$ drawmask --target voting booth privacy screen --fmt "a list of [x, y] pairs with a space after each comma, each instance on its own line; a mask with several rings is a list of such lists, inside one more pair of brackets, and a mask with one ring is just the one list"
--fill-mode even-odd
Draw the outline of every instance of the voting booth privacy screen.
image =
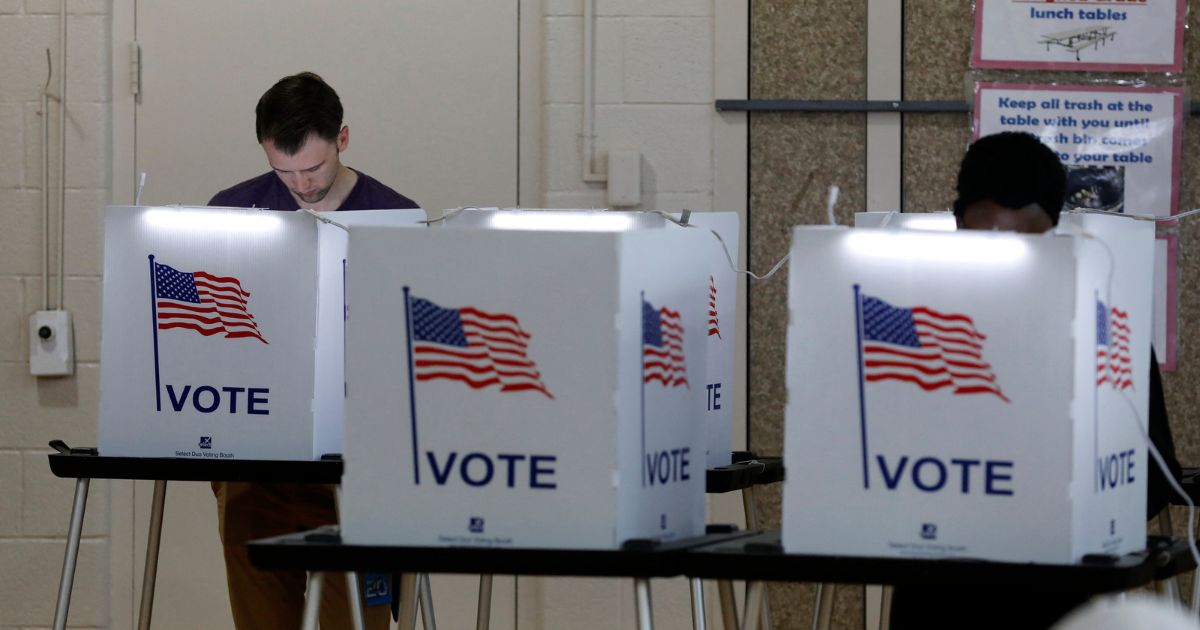
[[783, 543], [787, 552], [904, 557], [967, 557], [1007, 561], [1076, 562], [1086, 553], [1123, 554], [1143, 547], [1145, 538], [1145, 482], [1150, 465], [1140, 428], [1147, 424], [1153, 224], [1120, 218], [1064, 215], [1060, 232], [1090, 236], [804, 227], [794, 229], [790, 271], [785, 464], [789, 473], [784, 492]]
[[[737, 317], [737, 298], [738, 276], [729, 260], [738, 261], [739, 217], [735, 212], [693, 212], [689, 217], [689, 222], [705, 235], [708, 241], [708, 287], [705, 317], [706, 362], [707, 378], [703, 386], [700, 411], [705, 419], [706, 443], [706, 468], [730, 465], [732, 459], [733, 443], [734, 408], [736, 380], [734, 373], [738, 324]], [[728, 250], [729, 259], [718, 240], [711, 235], [710, 230], [720, 235]]]
[[[346, 237], [343, 229], [319, 222], [307, 213], [203, 207], [111, 207], [106, 210], [102, 321], [99, 450], [105, 456], [177, 457], [223, 459], [309, 459], [341, 451], [343, 388], [343, 292]], [[425, 217], [421, 210], [336, 213], [338, 222], [351, 224], [412, 224]]]
[[[704, 250], [709, 274], [705, 313], [706, 371], [700, 385], [692, 390], [697, 407], [697, 417], [704, 417], [706, 439], [705, 468], [714, 468], [731, 464], [733, 446], [734, 402], [736, 398], [735, 357], [738, 325], [737, 316], [738, 275], [731, 261], [738, 261], [740, 220], [736, 212], [706, 212], [690, 212], [686, 222], [708, 237]], [[447, 224], [498, 229], [558, 228], [592, 230], [623, 230], [639, 228], [681, 229], [657, 212], [639, 212], [580, 210], [475, 208], [447, 213]], [[678, 222], [684, 218], [681, 212], [668, 215]]]
[[358, 544], [613, 548], [632, 538], [670, 539], [700, 534], [704, 529], [704, 420], [696, 411], [697, 390], [703, 387], [709, 272], [704, 253], [710, 233], [673, 227], [642, 228], [604, 224], [609, 218], [566, 220], [546, 214], [545, 230], [536, 221], [506, 230], [448, 223], [441, 229], [350, 228], [346, 457], [342, 510], [343, 539]]

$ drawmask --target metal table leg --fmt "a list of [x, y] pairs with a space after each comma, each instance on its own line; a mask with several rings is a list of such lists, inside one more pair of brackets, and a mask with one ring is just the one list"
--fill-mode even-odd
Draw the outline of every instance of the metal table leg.
[[139, 630], [149, 630], [151, 621], [163, 517], [167, 484], [167, 480], [155, 480], [151, 518], [148, 534], [147, 549], [144, 570], [138, 624]]
[[493, 576], [489, 574], [480, 575], [477, 608], [477, 619], [476, 630], [488, 630], [490, 626], [490, 610], [492, 595], [492, 588]]
[[401, 598], [400, 603], [399, 626], [400, 630], [415, 630], [417, 613], [418, 583], [417, 574], [408, 573], [401, 574], [399, 591], [397, 595]]
[[814, 611], [813, 626], [813, 630], [828, 630], [830, 625], [836, 588], [836, 584], [818, 584], [816, 594], [816, 603]]
[[90, 482], [88, 478], [78, 478], [76, 485], [75, 497], [73, 503], [69, 530], [53, 624], [54, 630], [64, 630], [66, 624], [76, 566], [81, 534]]
[[[365, 630], [363, 607], [364, 603], [361, 598], [360, 582], [358, 578], [358, 572], [346, 572], [348, 606], [351, 616], [353, 630]], [[340, 508], [342, 500], [342, 490], [339, 484], [335, 490], [335, 505], [338, 512], [340, 524]]]
[[422, 621], [424, 630], [436, 630], [433, 601], [429, 574], [425, 573], [420, 573], [418, 577], [419, 592]]
[[722, 616], [723, 630], [738, 630], [739, 626], [737, 618], [737, 611], [736, 600], [732, 581], [724, 580], [718, 581], [718, 589]]
[[319, 622], [320, 606], [325, 572], [315, 571], [309, 572], [302, 626], [303, 630], [317, 630]]
[[703, 583], [699, 578], [694, 578], [690, 579], [691, 591], [692, 616], [693, 624], [693, 630], [706, 630], [706, 615], [704, 598]]
[[[1160, 583], [1163, 593], [1167, 600], [1183, 604], [1182, 593], [1176, 576], [1172, 576]], [[1173, 527], [1171, 513], [1171, 508], [1168, 504], [1158, 515], [1160, 534], [1170, 537], [1172, 534]]]
[[345, 575], [347, 591], [347, 605], [350, 611], [353, 630], [365, 630], [365, 625], [360, 590], [360, 584], [357, 572], [346, 572]]
[[893, 593], [894, 587], [890, 585], [883, 585], [880, 607], [880, 611], [879, 630], [889, 630], [890, 626], [890, 612], [892, 604]]
[[651, 603], [650, 582], [649, 578], [641, 577], [634, 578], [635, 588], [635, 593], [637, 608], [638, 626], [639, 630], [652, 630], [653, 626], [652, 607]]
[[742, 626], [742, 630], [758, 630], [759, 626], [760, 616], [759, 612], [761, 608], [766, 587], [766, 583], [761, 581], [752, 581], [747, 583], [746, 604]]
[[[759, 529], [756, 498], [756, 486], [751, 486], [742, 490], [742, 494], [745, 516], [747, 525], [747, 529], [752, 531]], [[769, 594], [764, 587], [761, 596], [761, 603], [759, 606], [761, 610], [761, 627], [765, 630], [771, 630], [772, 624], [770, 611]]]

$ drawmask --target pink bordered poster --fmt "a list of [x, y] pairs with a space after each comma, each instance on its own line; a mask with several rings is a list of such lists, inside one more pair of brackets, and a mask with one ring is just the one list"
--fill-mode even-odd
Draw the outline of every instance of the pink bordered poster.
[[[1183, 88], [1174, 87], [1144, 87], [1101, 85], [1040, 85], [980, 82], [975, 87], [973, 133], [975, 138], [1004, 131], [1022, 131], [1034, 134], [1058, 154], [1068, 171], [1067, 207], [1165, 217], [1178, 213], [1183, 120]], [[1164, 369], [1174, 369], [1176, 350], [1176, 309], [1177, 295], [1176, 242], [1173, 236], [1161, 235], [1156, 247], [1154, 328], [1153, 341]]]
[[1186, 0], [976, 0], [974, 37], [971, 66], [975, 68], [1094, 71], [1115, 72], [1181, 72], [1183, 62], [1183, 39], [1186, 16]]
[[1178, 312], [1178, 237], [1173, 234], [1159, 234], [1156, 239], [1155, 248], [1155, 274], [1153, 294], [1153, 327], [1151, 340], [1161, 367], [1165, 371], [1172, 371], [1176, 370], [1177, 354]]

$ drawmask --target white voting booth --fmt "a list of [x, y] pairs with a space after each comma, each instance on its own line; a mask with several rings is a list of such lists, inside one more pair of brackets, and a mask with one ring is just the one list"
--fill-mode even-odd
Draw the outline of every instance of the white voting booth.
[[[703, 385], [701, 410], [706, 420], [705, 425], [707, 450], [706, 467], [711, 468], [730, 465], [733, 446], [734, 407], [736, 380], [734, 372], [737, 328], [737, 298], [738, 276], [730, 261], [738, 261], [738, 252], [740, 220], [736, 212], [692, 212], [688, 218], [689, 223], [703, 231], [708, 238], [709, 284], [705, 331], [708, 378]], [[720, 242], [710, 234], [708, 230], [718, 233], [728, 249], [728, 258]]]
[[[327, 453], [341, 453], [343, 389], [343, 290], [347, 232], [302, 212], [174, 206], [170, 207], [108, 207], [105, 217], [105, 255], [103, 287], [99, 451], [106, 456], [311, 460]], [[337, 213], [330, 216], [345, 225], [411, 225], [425, 218], [420, 209]]]
[[704, 430], [695, 402], [705, 374], [705, 340], [709, 271], [705, 252], [712, 234], [663, 224], [663, 217], [609, 212], [499, 211], [467, 214], [420, 233], [399, 228], [350, 228], [346, 455], [341, 530], [346, 542], [368, 544], [582, 548], [614, 548], [632, 538], [670, 539], [701, 534], [704, 529]]
[[1057, 234], [1029, 236], [1010, 233], [804, 227], [794, 229], [790, 271], [788, 352], [783, 543], [787, 552], [904, 557], [964, 557], [1068, 564], [1088, 553], [1123, 554], [1145, 546], [1145, 481], [1151, 465], [1138, 424], [1147, 423], [1153, 224], [1112, 217], [1064, 214]]
[[[686, 219], [681, 211], [668, 214], [676, 221], [685, 222], [709, 237], [704, 252], [708, 259], [709, 286], [705, 298], [705, 372], [699, 387], [691, 388], [696, 401], [698, 416], [705, 419], [705, 468], [712, 468], [730, 465], [733, 448], [734, 401], [736, 397], [735, 356], [736, 347], [738, 275], [733, 266], [739, 255], [740, 220], [736, 212], [705, 212], [688, 212]], [[618, 212], [575, 210], [523, 210], [492, 208], [470, 208], [458, 213], [448, 213], [449, 224], [499, 229], [518, 227], [524, 222], [565, 221], [568, 226], [572, 216], [586, 216], [591, 221], [614, 221], [613, 226], [676, 229], [680, 226], [663, 219], [663, 215], [655, 212]], [[604, 219], [607, 213], [616, 219]]]

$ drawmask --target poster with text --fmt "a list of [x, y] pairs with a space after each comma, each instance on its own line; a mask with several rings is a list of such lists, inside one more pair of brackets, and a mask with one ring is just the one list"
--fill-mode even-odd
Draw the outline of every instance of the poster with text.
[[1186, 20], [1186, 0], [976, 0], [975, 27], [971, 67], [981, 68], [1100, 71], [1115, 72], [1178, 72], [1182, 70], [1184, 25]]
[[1177, 211], [1182, 135], [1183, 89], [1172, 87], [1033, 85], [978, 83], [975, 90], [974, 133], [976, 138], [1003, 131], [1022, 131], [1034, 134], [1058, 154], [1068, 170], [1067, 207], [1169, 217]]

